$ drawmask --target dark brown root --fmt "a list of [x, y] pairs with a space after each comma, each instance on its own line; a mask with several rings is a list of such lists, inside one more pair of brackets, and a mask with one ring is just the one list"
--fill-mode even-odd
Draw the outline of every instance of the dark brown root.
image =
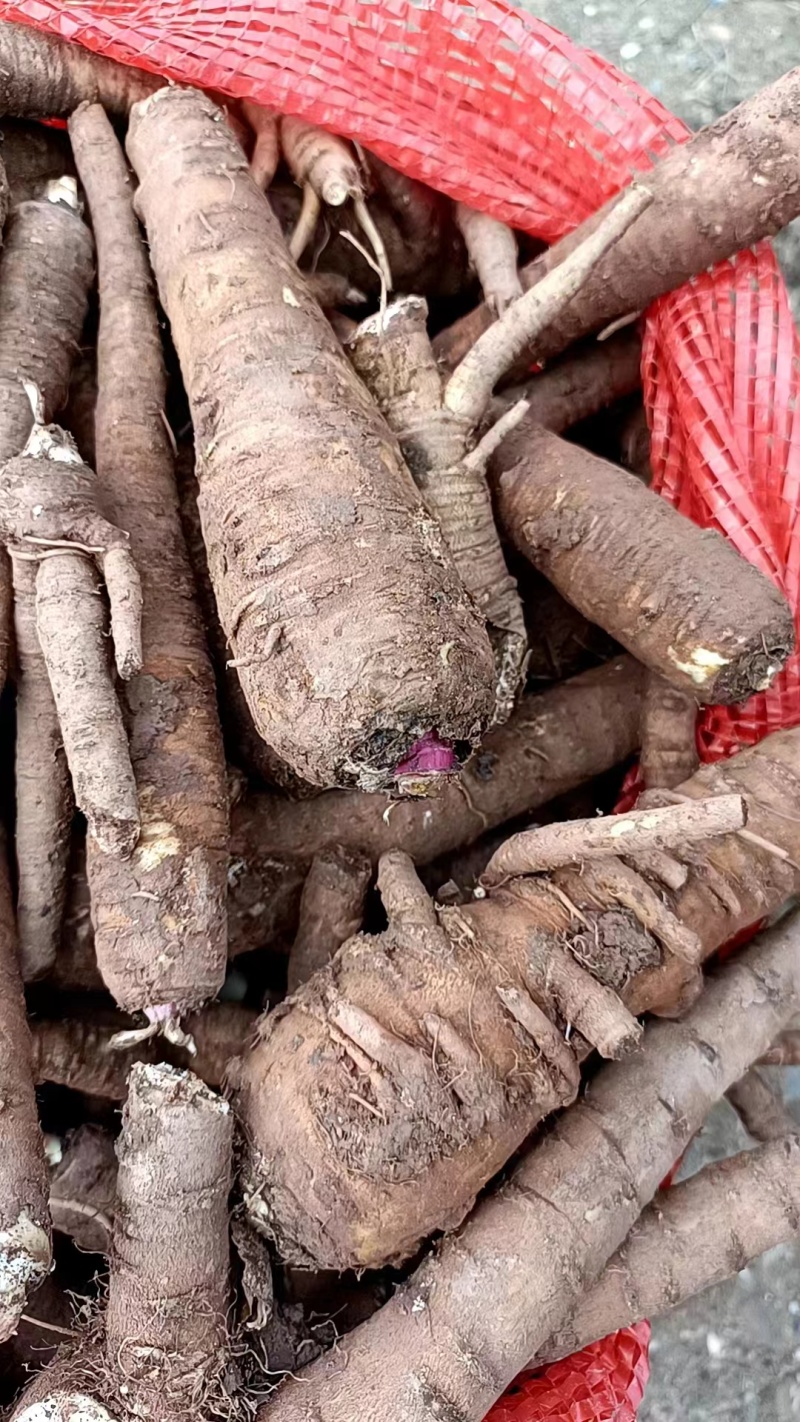
[[769, 686], [795, 645], [791, 610], [779, 590], [716, 532], [697, 527], [632, 475], [543, 429], [530, 431], [526, 457], [508, 468], [502, 446], [492, 465], [499, 520], [512, 542], [572, 603], [634, 653], [647, 666], [704, 703], [731, 703]]

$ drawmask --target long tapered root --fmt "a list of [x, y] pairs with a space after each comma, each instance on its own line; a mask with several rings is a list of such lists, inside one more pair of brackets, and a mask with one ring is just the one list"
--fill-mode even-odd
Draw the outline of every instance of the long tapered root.
[[472, 265], [475, 269], [486, 302], [496, 314], [501, 315], [509, 304], [524, 293], [517, 267], [517, 245], [513, 231], [506, 225], [462, 203], [456, 203], [456, 222], [464, 238]]
[[117, 695], [109, 674], [105, 637], [105, 619], [96, 576], [83, 554], [67, 554], [43, 560], [37, 574], [36, 597], [37, 631], [59, 718], [76, 800], [87, 819], [90, 832], [104, 852], [125, 855], [132, 851], [139, 833], [138, 801], [127, 736]]
[[543, 1346], [529, 1365], [536, 1369], [644, 1318], [656, 1318], [743, 1269], [763, 1252], [797, 1238], [800, 1215], [800, 1138], [786, 1135], [770, 1144], [703, 1168], [697, 1175], [659, 1195], [638, 1220], [617, 1254], [612, 1256], [597, 1282], [579, 1299], [573, 1316]]
[[42, 977], [52, 969], [60, 943], [66, 898], [73, 799], [58, 714], [36, 627], [36, 563], [13, 559], [16, 692], [15, 790], [16, 794], [15, 847], [17, 870], [17, 918], [20, 967], [25, 983]]
[[0, 841], [0, 1095], [2, 1122], [2, 1149], [0, 1153], [0, 1343], [15, 1332], [29, 1292], [45, 1278], [51, 1266], [50, 1228], [47, 1172], [35, 1098], [31, 1045], [17, 960], [14, 916], [4, 842]]

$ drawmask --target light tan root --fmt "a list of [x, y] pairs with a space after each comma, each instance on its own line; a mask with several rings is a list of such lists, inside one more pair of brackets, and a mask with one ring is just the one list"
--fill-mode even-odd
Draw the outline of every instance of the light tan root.
[[471, 262], [478, 277], [486, 303], [498, 315], [502, 315], [508, 305], [524, 293], [517, 267], [517, 244], [513, 231], [506, 225], [463, 203], [457, 203], [455, 208], [456, 222], [465, 242]]

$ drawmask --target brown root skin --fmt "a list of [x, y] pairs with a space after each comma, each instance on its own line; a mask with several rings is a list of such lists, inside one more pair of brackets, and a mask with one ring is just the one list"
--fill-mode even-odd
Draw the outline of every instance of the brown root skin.
[[221, 1087], [230, 1061], [244, 1050], [256, 1020], [255, 1012], [236, 1004], [223, 1002], [209, 1005], [202, 1012], [188, 1015], [182, 1025], [195, 1044], [195, 1056], [158, 1038], [123, 1049], [112, 1048], [111, 1041], [116, 1034], [130, 1027], [130, 1019], [114, 1014], [93, 1014], [90, 1019], [60, 1017], [56, 1019], [36, 1018], [31, 1022], [34, 1078], [37, 1083], [52, 1082], [74, 1090], [119, 1101], [126, 1099], [129, 1070], [135, 1062], [157, 1062], [165, 1058], [177, 1067], [189, 1067], [208, 1085]]
[[602, 215], [593, 231], [585, 232], [557, 268], [552, 268], [516, 302], [477, 341], [447, 380], [445, 405], [463, 418], [480, 419], [488, 405], [494, 387], [526, 348], [537, 350], [540, 342], [564, 309], [568, 309], [602, 260], [639, 221], [653, 201], [650, 190], [634, 182]]
[[792, 612], [779, 590], [715, 531], [700, 529], [629, 473], [541, 428], [530, 431], [527, 455], [509, 468], [502, 446], [493, 460], [492, 477], [500, 523], [513, 543], [574, 605], [675, 686], [707, 704], [734, 703], [769, 685], [794, 647]]
[[31, 1043], [17, 959], [15, 925], [6, 857], [5, 841], [0, 842], [0, 1100], [2, 1104], [2, 1151], [0, 1155], [0, 1343], [14, 1333], [26, 1303], [26, 1294], [45, 1278], [51, 1267], [50, 1220], [48, 1208], [48, 1176], [35, 1097]]
[[480, 1204], [464, 1227], [428, 1257], [386, 1306], [347, 1337], [346, 1357], [336, 1348], [289, 1383], [258, 1414], [260, 1422], [348, 1422], [358, 1416], [401, 1416], [404, 1422], [427, 1422], [434, 1416], [479, 1422], [497, 1396], [568, 1318], [583, 1291], [596, 1279], [712, 1106], [795, 1010], [800, 990], [797, 922], [779, 927], [724, 968], [684, 1023], [659, 1023], [647, 1028], [641, 1054], [601, 1071], [583, 1102], [563, 1114], [548, 1134], [524, 1156], [504, 1184]]
[[74, 174], [74, 165], [69, 140], [64, 132], [49, 125], [6, 117], [0, 120], [0, 158], [5, 169], [10, 191], [9, 195], [10, 207], [14, 208], [23, 202], [41, 199], [48, 183], [66, 174]]
[[498, 315], [502, 315], [507, 306], [524, 293], [517, 269], [517, 247], [515, 235], [510, 227], [463, 203], [456, 203], [455, 216], [484, 295], [485, 302]]
[[90, 836], [102, 853], [124, 856], [131, 853], [139, 837], [140, 823], [136, 785], [121, 709], [107, 663], [107, 631], [100, 584], [88, 560], [81, 554], [66, 554], [41, 560], [36, 580], [36, 628], [58, 716], [77, 806], [85, 813]]
[[83, 326], [94, 269], [92, 237], [77, 211], [77, 201], [61, 201], [58, 183], [50, 191], [53, 199], [25, 202], [16, 207], [6, 226], [0, 269], [0, 462], [5, 463], [23, 450], [33, 426], [33, 412], [23, 381], [34, 385], [42, 396], [44, 420], [50, 420], [67, 402], [70, 372]]
[[98, 966], [109, 990], [122, 1009], [130, 1012], [165, 1004], [190, 1012], [217, 995], [225, 977], [228, 790], [213, 674], [180, 519], [172, 453], [165, 427], [166, 378], [154, 291], [138, 223], [132, 209], [130, 175], [119, 143], [102, 107], [85, 105], [71, 117], [69, 128], [81, 181], [88, 200], [97, 247], [100, 312], [98, 339], [98, 393], [95, 423], [98, 482], [104, 502], [122, 527], [130, 530], [130, 549], [141, 577], [144, 606], [141, 668], [124, 689], [126, 720], [141, 817], [141, 833], [129, 860], [112, 860], [89, 843], [88, 869]]
[[36, 626], [36, 563], [13, 559], [16, 707], [15, 776], [16, 816], [14, 845], [17, 869], [17, 917], [20, 969], [25, 983], [44, 976], [53, 968], [60, 943], [67, 894], [70, 830], [74, 806], [60, 723]]
[[495, 722], [507, 720], [521, 684], [526, 650], [524, 618], [514, 579], [508, 573], [498, 536], [485, 475], [486, 460], [473, 449], [475, 429], [486, 405], [473, 418], [463, 419], [447, 407], [445, 385], [436, 365], [427, 331], [427, 306], [423, 299], [408, 296], [390, 307], [385, 316], [379, 315], [363, 322], [348, 346], [351, 359], [397, 437], [404, 456], [429, 511], [437, 521], [466, 588], [485, 621], [495, 649]]
[[696, 741], [696, 727], [698, 711], [697, 699], [693, 694], [677, 688], [659, 674], [651, 671], [647, 676], [642, 715], [640, 773], [646, 788], [674, 788], [692, 775], [700, 764]]
[[[464, 244], [453, 218], [453, 204], [444, 196], [381, 163], [371, 153], [364, 154], [373, 182], [368, 204], [387, 254], [395, 291], [445, 298], [460, 294], [469, 283], [468, 262]], [[342, 208], [326, 208], [323, 232], [302, 260], [321, 274], [338, 273], [376, 300], [380, 294], [380, 276], [344, 234], [357, 237], [363, 246], [363, 235], [349, 203]], [[287, 238], [295, 230], [301, 206], [301, 192], [295, 184], [273, 184], [267, 196]]]
[[644, 1318], [657, 1318], [704, 1290], [733, 1276], [765, 1251], [797, 1238], [800, 1215], [800, 1140], [795, 1134], [708, 1166], [693, 1177], [656, 1196], [593, 1286], [579, 1299], [573, 1316], [545, 1343], [528, 1366], [537, 1369]]
[[49, 1201], [54, 1230], [70, 1236], [81, 1250], [109, 1254], [117, 1181], [117, 1162], [114, 1136], [94, 1125], [84, 1124], [71, 1133], [64, 1144], [61, 1159], [52, 1171]]
[[[248, 174], [243, 155], [205, 96], [173, 88], [153, 96], [133, 112], [126, 146], [141, 181], [136, 200], [146, 224], [162, 301], [168, 312], [193, 415], [199, 459], [200, 511], [220, 615], [258, 731], [304, 780], [323, 786], [341, 783], [377, 788], [392, 782], [395, 767], [421, 735], [434, 727], [443, 739], [475, 741], [491, 710], [491, 649], [431, 518], [425, 513], [391, 435], [343, 356], [334, 335], [290, 259], [265, 200]], [[227, 294], [234, 278], [243, 298], [232, 307]], [[265, 567], [263, 548], [274, 550]], [[331, 440], [341, 453], [331, 460]]]
[[[800, 70], [794, 69], [668, 154], [642, 177], [655, 200], [633, 229], [609, 252], [535, 347], [539, 359], [559, 353], [584, 336], [629, 313], [642, 310], [657, 297], [676, 288], [703, 270], [785, 227], [800, 211], [800, 189], [796, 166], [800, 81]], [[492, 313], [485, 303], [443, 332], [435, 341], [436, 356], [444, 368], [453, 370], [492, 323]], [[616, 198], [520, 272], [527, 290], [561, 262], [599, 225], [616, 202]], [[519, 362], [523, 375], [531, 357], [527, 355]], [[732, 191], [738, 195], [734, 210], [730, 200]]]
[[248, 100], [242, 100], [242, 113], [256, 136], [250, 160], [250, 170], [254, 180], [259, 188], [266, 190], [272, 183], [280, 158], [279, 116], [272, 111]]
[[682, 804], [654, 809], [640, 809], [625, 814], [553, 824], [513, 835], [493, 854], [480, 880], [484, 888], [495, 886], [521, 875], [546, 871], [614, 854], [636, 857], [642, 852], [682, 849], [687, 843], [717, 834], [734, 832], [746, 825], [747, 805], [740, 795], [720, 795], [701, 801], [686, 801]]
[[732, 1086], [727, 1093], [727, 1099], [740, 1118], [746, 1130], [753, 1140], [766, 1143], [779, 1141], [788, 1135], [800, 1133], [800, 1125], [784, 1104], [780, 1096], [767, 1081], [757, 1067], [753, 1067], [743, 1078]]
[[74, 45], [21, 24], [3, 21], [0, 27], [0, 113], [22, 118], [43, 118], [66, 117], [84, 100], [101, 103], [109, 112], [125, 116], [131, 105], [162, 85], [165, 80], [97, 55], [78, 45]]
[[800, 1064], [800, 1031], [796, 1028], [791, 1028], [781, 1034], [769, 1050], [760, 1060], [760, 1065], [796, 1066]]
[[[477, 1193], [543, 1117], [573, 1098], [574, 1086], [534, 1023], [528, 1001], [561, 1029], [574, 1023], [573, 1044], [581, 1057], [590, 1043], [615, 1056], [636, 1041], [632, 1013], [673, 1014], [698, 995], [700, 960], [743, 929], [774, 911], [797, 891], [800, 877], [790, 862], [735, 833], [696, 844], [679, 856], [688, 872], [681, 889], [671, 892], [616, 860], [597, 861], [528, 880], [516, 879], [475, 904], [440, 911], [437, 929], [391, 925], [385, 936], [355, 938], [287, 1007], [264, 1022], [261, 1042], [240, 1063], [237, 1102], [249, 1138], [244, 1177], [251, 1213], [276, 1238], [285, 1257], [329, 1267], [374, 1266], [412, 1254], [420, 1239], [459, 1221]], [[800, 861], [796, 777], [800, 764], [800, 732], [775, 734], [732, 760], [704, 767], [683, 789], [692, 798], [741, 793], [748, 802], [749, 823], [757, 835]], [[423, 1084], [411, 1087], [410, 1057]], [[502, 994], [510, 988], [523, 994], [513, 1005]], [[309, 1181], [299, 1198], [297, 1179]]]
[[367, 891], [372, 875], [372, 863], [365, 855], [338, 849], [314, 857], [307, 874], [300, 900], [298, 928], [288, 963], [287, 990], [292, 993], [311, 977], [318, 969], [325, 967], [338, 949], [361, 928]]
[[524, 383], [509, 387], [491, 401], [490, 414], [495, 418], [522, 399], [528, 404], [528, 411], [518, 427], [503, 442], [503, 458], [507, 468], [525, 455], [530, 430], [537, 425], [559, 433], [641, 388], [641, 338], [636, 327], [628, 327], [603, 342], [592, 341], [569, 353]]
[[233, 809], [229, 886], [229, 951], [231, 955], [283, 942], [287, 951], [295, 929], [300, 892], [308, 866], [315, 855], [338, 848], [365, 853], [375, 865], [381, 854], [392, 848], [404, 849], [418, 865], [427, 864], [441, 855], [478, 839], [485, 831], [533, 810], [625, 760], [637, 749], [643, 671], [631, 658], [620, 658], [540, 694], [524, 697], [507, 723], [489, 732], [479, 753], [464, 768], [459, 781], [446, 784], [437, 797], [419, 801], [391, 801], [384, 795], [336, 791], [312, 801], [288, 801], [253, 793]]
[[109, 1367], [128, 1381], [127, 1409], [156, 1419], [195, 1414], [196, 1402], [219, 1384], [226, 1357], [226, 1317], [229, 1301], [228, 1203], [231, 1186], [233, 1119], [229, 1105], [188, 1072], [161, 1065], [138, 1064], [132, 1068], [118, 1155], [117, 1211], [113, 1236], [113, 1259], [105, 1318], [105, 1352]]

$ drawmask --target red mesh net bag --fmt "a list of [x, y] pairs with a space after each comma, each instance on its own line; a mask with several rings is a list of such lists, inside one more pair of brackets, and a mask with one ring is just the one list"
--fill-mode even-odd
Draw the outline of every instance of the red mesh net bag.
[[[550, 243], [570, 230], [668, 149], [689, 137], [686, 127], [632, 80], [537, 19], [497, 0], [119, 0], [0, 0], [0, 17], [24, 20], [119, 60], [183, 81], [295, 113], [357, 140], [396, 167]], [[799, 344], [771, 245], [764, 242], [661, 300], [646, 313], [643, 370], [655, 487], [687, 516], [722, 533], [780, 586], [796, 610], [800, 591], [800, 540], [794, 536], [800, 504], [800, 410], [797, 406]], [[625, 1422], [634, 1419], [647, 1377], [648, 1325], [639, 1325], [599, 1342], [537, 1375], [523, 1374], [489, 1414], [494, 1422]], [[795, 656], [773, 688], [738, 707], [707, 709], [697, 734], [703, 759], [714, 759], [800, 720], [800, 660]]]

